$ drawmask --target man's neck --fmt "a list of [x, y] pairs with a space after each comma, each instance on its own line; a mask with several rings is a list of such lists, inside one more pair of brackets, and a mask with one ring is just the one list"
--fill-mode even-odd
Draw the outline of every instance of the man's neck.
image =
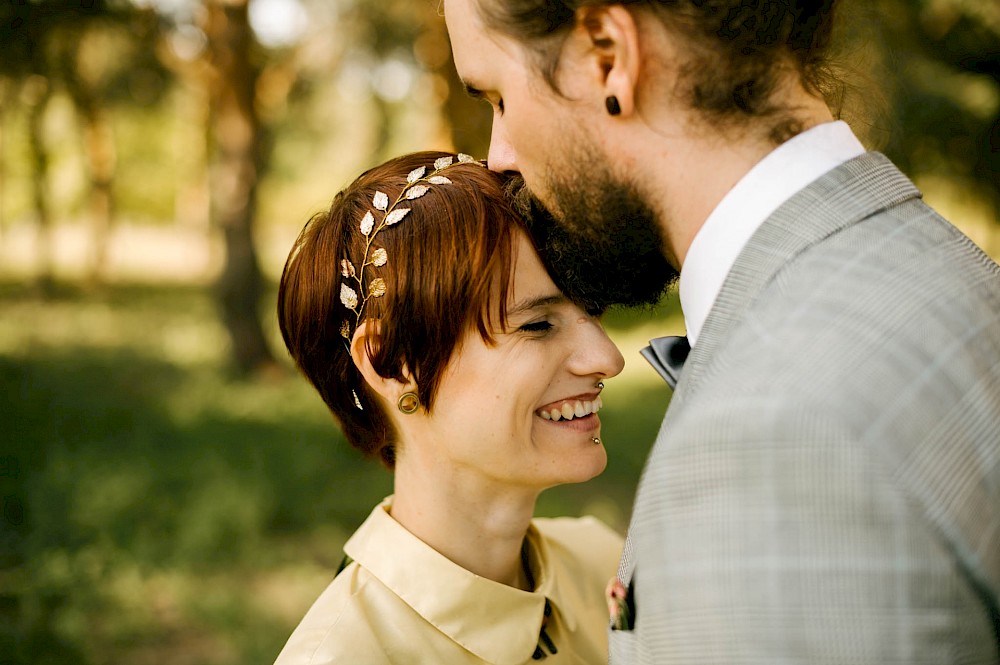
[[[723, 132], [717, 130], [687, 126], [675, 126], [667, 131], [648, 129], [645, 135], [638, 135], [634, 144], [639, 152], [638, 159], [657, 166], [638, 184], [658, 215], [666, 244], [663, 249], [666, 256], [678, 269], [682, 267], [691, 243], [706, 220], [726, 194], [762, 159], [778, 146], [770, 139], [770, 131], [762, 120], [757, 128], [738, 128]], [[801, 104], [796, 105], [798, 126], [804, 131], [824, 122], [833, 121], [833, 116], [822, 101], [806, 95]]]
[[756, 164], [723, 198], [705, 221], [688, 249], [680, 279], [679, 291], [689, 344], [695, 345], [713, 304], [737, 258], [756, 232], [779, 207], [811, 183], [839, 165], [864, 153], [865, 149], [845, 122], [827, 122], [801, 132], [772, 151]]

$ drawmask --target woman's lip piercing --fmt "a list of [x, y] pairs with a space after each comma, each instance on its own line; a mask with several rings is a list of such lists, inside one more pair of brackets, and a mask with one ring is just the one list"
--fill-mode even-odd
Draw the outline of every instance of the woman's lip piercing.
[[[602, 442], [599, 437], [592, 437], [592, 442], [596, 445], [600, 445]], [[598, 381], [595, 387], [599, 390], [603, 390], [604, 386], [603, 381]]]

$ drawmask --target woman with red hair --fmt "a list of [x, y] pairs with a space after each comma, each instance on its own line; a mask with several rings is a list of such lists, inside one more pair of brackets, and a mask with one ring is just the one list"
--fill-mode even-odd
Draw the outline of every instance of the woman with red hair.
[[621, 537], [592, 518], [532, 519], [539, 492], [557, 484], [586, 481], [602, 472], [608, 459], [599, 432], [602, 382], [620, 372], [624, 361], [596, 318], [567, 299], [550, 280], [506, 194], [506, 178], [464, 155], [420, 153], [395, 159], [369, 171], [336, 196], [329, 211], [313, 217], [295, 242], [281, 278], [278, 309], [281, 332], [291, 355], [338, 420], [350, 444], [385, 464], [394, 474], [394, 494], [379, 505], [346, 544], [344, 566], [295, 630], [277, 661], [278, 665], [334, 663], [519, 663], [544, 658], [553, 662], [607, 662], [605, 583], [614, 574], [621, 548]]

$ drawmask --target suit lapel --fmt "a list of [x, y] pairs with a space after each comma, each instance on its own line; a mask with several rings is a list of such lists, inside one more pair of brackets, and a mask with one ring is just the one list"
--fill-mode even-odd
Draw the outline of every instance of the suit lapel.
[[[669, 430], [671, 419], [677, 416], [686, 398], [696, 391], [716, 350], [725, 340], [750, 304], [782, 267], [803, 251], [835, 233], [889, 207], [920, 196], [920, 192], [884, 155], [871, 152], [851, 160], [822, 176], [783, 204], [758, 229], [738, 257], [726, 279], [702, 329], [699, 339], [688, 355], [673, 393], [661, 432]], [[628, 585], [632, 580], [635, 564], [630, 533], [628, 534], [617, 576]]]
[[878, 212], [909, 199], [920, 197], [920, 192], [886, 157], [878, 153], [870, 152], [849, 161], [822, 176], [783, 204], [761, 225], [738, 257], [726, 279], [703, 327], [697, 343], [689, 355], [676, 393], [690, 393], [695, 391], [716, 349], [727, 337], [732, 327], [749, 305], [780, 269], [797, 255], [825, 238]]

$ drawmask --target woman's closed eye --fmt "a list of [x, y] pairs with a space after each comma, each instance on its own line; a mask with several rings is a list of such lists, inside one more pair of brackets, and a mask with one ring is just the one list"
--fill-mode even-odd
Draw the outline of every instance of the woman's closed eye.
[[518, 328], [522, 332], [538, 334], [547, 332], [553, 328], [552, 323], [546, 319], [530, 322], [522, 325]]

